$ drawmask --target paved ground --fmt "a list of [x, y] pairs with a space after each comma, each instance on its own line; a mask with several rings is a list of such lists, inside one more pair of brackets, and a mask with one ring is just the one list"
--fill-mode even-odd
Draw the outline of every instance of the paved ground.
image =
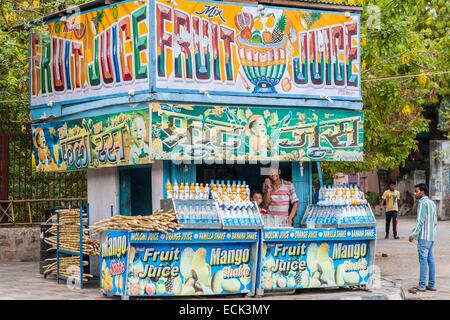
[[[409, 243], [408, 238], [415, 225], [415, 218], [409, 217], [400, 217], [398, 228], [400, 239], [384, 239], [385, 231], [384, 220], [377, 216], [378, 222], [378, 233], [376, 263], [380, 268], [382, 277], [391, 279], [403, 287], [406, 299], [443, 299], [450, 300], [450, 221], [438, 221], [437, 239], [434, 250], [434, 254], [436, 262], [437, 292], [433, 292], [419, 293], [415, 295], [407, 292], [407, 289], [418, 284], [419, 276], [419, 264], [417, 250], [417, 242]], [[387, 254], [387, 257], [381, 257], [382, 253]]]
[[[98, 287], [89, 287], [82, 290], [75, 288], [70, 288], [64, 283], [57, 284], [55, 280], [51, 279], [45, 279], [38, 271], [38, 263], [18, 262], [14, 263], [0, 264], [0, 300], [14, 300], [18, 299], [31, 300], [95, 300], [106, 299], [99, 291]], [[261, 299], [305, 300], [320, 299], [359, 300], [366, 299], [375, 300], [398, 300], [402, 298], [400, 288], [393, 283], [378, 278], [375, 282], [375, 287], [373, 291], [351, 290], [298, 290], [296, 295], [288, 294], [283, 294], [271, 295]], [[243, 297], [232, 297], [231, 298], [240, 299]]]
[[[409, 243], [407, 238], [415, 223], [415, 219], [402, 217], [399, 223], [399, 230], [400, 240], [384, 240], [384, 224], [381, 218], [378, 222], [378, 235], [376, 261], [379, 271], [375, 279], [374, 289], [370, 291], [352, 290], [299, 290], [295, 295], [287, 294], [264, 297], [263, 299], [279, 299], [300, 300], [323, 299], [355, 300], [370, 299], [400, 299], [405, 297], [409, 299], [450, 299], [450, 221], [439, 223], [435, 254], [437, 265], [437, 286], [439, 290], [435, 293], [430, 292], [413, 295], [407, 292], [408, 288], [417, 284], [419, 269], [416, 247], [416, 243]], [[39, 273], [38, 263], [0, 263], [0, 299], [12, 300], [19, 299], [51, 299], [80, 300], [84, 299], [93, 300], [106, 299], [100, 293], [98, 287], [87, 288], [82, 290], [69, 288], [63, 283], [57, 284], [55, 280], [43, 278]], [[383, 252], [388, 257], [382, 257]]]

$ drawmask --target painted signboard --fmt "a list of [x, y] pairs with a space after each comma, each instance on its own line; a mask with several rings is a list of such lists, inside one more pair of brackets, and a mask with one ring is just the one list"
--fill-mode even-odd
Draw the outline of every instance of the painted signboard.
[[156, 88], [177, 92], [197, 92], [206, 90], [211, 94], [222, 94], [297, 97], [318, 97], [323, 94], [336, 98], [359, 100], [361, 96], [360, 87], [360, 72], [359, 15], [340, 12], [319, 11], [294, 8], [288, 8], [210, 1], [195, 1], [179, 0], [172, 2], [157, 0], [153, 10], [155, 30], [154, 34], [156, 70]]
[[173, 160], [214, 162], [219, 161], [355, 161], [363, 161], [363, 112], [316, 109], [298, 109], [266, 107], [203, 106], [158, 104], [154, 102], [152, 109], [151, 158], [155, 160]]
[[130, 165], [150, 163], [149, 154], [149, 112], [147, 107], [146, 109], [89, 118], [83, 118], [71, 121], [36, 124], [32, 126], [33, 151], [32, 166], [37, 171], [65, 171], [125, 165]]
[[65, 103], [127, 93], [131, 90], [136, 92], [149, 89], [149, 7], [146, 0], [129, 1], [104, 7], [97, 10], [65, 17], [49, 23], [40, 28], [34, 29], [31, 40], [31, 106], [46, 105], [50, 102], [56, 103], [64, 101]]
[[125, 295], [127, 269], [128, 247], [128, 235], [126, 232], [118, 231], [110, 231], [102, 242], [100, 255], [101, 257], [101, 267], [100, 288], [105, 294], [116, 295]]
[[345, 241], [313, 242], [307, 241], [292, 241], [268, 242], [264, 243], [262, 251], [262, 270], [261, 287], [266, 290], [328, 287], [342, 287], [368, 285], [371, 275], [369, 248], [369, 241]]
[[211, 295], [249, 293], [253, 287], [252, 278], [254, 267], [251, 247], [251, 243], [223, 243], [217, 242], [208, 244], [162, 244], [158, 245], [150, 244], [132, 244], [129, 257], [128, 290], [129, 296], [162, 296]]
[[253, 231], [195, 230], [182, 230], [168, 233], [154, 232], [138, 232], [112, 231], [108, 232], [101, 246], [101, 289], [106, 294], [137, 297], [166, 296], [217, 295], [249, 293], [254, 291], [257, 257], [256, 244], [259, 240], [258, 233]]

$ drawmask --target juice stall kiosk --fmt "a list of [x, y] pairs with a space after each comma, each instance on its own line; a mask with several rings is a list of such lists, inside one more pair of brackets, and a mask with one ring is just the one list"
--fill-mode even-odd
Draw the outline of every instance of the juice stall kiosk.
[[[356, 209], [345, 210], [345, 218], [354, 217], [353, 224], [334, 221], [319, 220], [332, 217], [330, 212], [323, 216], [311, 205], [312, 163], [324, 161], [363, 161], [363, 118], [360, 80], [359, 7], [333, 5], [317, 7], [296, 1], [288, 6], [218, 1], [158, 0], [139, 0], [108, 4], [97, 1], [80, 6], [81, 14], [61, 17], [60, 13], [45, 18], [43, 27], [36, 29], [31, 38], [31, 113], [33, 121], [33, 166], [38, 171], [87, 170], [91, 224], [114, 215], [147, 215], [156, 210], [172, 210], [186, 224], [183, 229], [167, 233], [116, 230], [104, 235], [100, 262], [92, 259], [92, 266], [98, 266], [104, 293], [125, 296], [174, 295], [256, 293], [276, 289], [327, 286], [343, 286], [370, 283], [370, 273], [366, 267], [373, 263], [374, 227], [367, 219], [357, 219]], [[296, 187], [299, 205], [293, 229], [264, 229], [259, 210], [254, 211], [249, 192], [233, 192], [233, 179], [252, 190], [260, 189], [265, 174], [261, 167], [278, 165]], [[187, 186], [194, 198], [174, 199], [174, 184]], [[195, 194], [207, 184], [209, 188], [207, 199], [196, 199]], [[149, 270], [164, 270], [165, 276], [156, 276]], [[212, 191], [214, 185], [226, 188], [222, 193]], [[342, 187], [339, 196], [352, 191]], [[290, 263], [284, 270], [272, 268]], [[334, 210], [339, 203], [330, 203]]]

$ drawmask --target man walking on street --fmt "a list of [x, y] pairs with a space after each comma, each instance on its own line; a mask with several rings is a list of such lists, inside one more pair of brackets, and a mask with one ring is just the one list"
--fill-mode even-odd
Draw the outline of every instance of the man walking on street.
[[391, 219], [393, 226], [393, 231], [394, 239], [400, 239], [397, 235], [397, 219], [399, 207], [400, 199], [400, 194], [398, 190], [396, 190], [396, 182], [392, 181], [389, 184], [389, 189], [384, 192], [382, 196], [381, 202], [381, 206], [386, 205], [385, 216], [386, 214], [386, 231], [385, 229], [386, 234], [385, 239], [389, 239], [389, 234]]
[[[436, 291], [435, 284], [435, 263], [433, 255], [433, 247], [436, 235], [437, 217], [436, 204], [427, 196], [428, 192], [428, 189], [426, 185], [422, 183], [415, 186], [414, 196], [418, 199], [417, 222], [412, 234], [409, 238], [410, 243], [415, 239], [418, 240], [418, 251], [420, 266], [420, 278], [419, 285], [408, 290], [411, 293], [424, 292], [427, 290]], [[429, 277], [428, 286], [426, 286], [427, 268], [428, 268]]]

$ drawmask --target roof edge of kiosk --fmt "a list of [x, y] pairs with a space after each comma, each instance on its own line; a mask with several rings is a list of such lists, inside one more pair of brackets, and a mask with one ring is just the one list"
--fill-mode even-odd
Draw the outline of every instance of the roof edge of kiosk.
[[[261, 0], [257, 1], [245, 0], [228, 0], [223, 2], [230, 2], [254, 4], [276, 5], [278, 6], [302, 8], [329, 11], [337, 11], [362, 12], [363, 8], [359, 6], [355, 6], [336, 3], [337, 2], [313, 1], [273, 0]], [[14, 30], [19, 30], [28, 29], [40, 24], [43, 24], [51, 20], [59, 18], [73, 13], [74, 8], [79, 8], [80, 12], [95, 9], [107, 5], [115, 3], [125, 2], [127, 0], [95, 0], [80, 5], [70, 6], [65, 9], [34, 20], [27, 24], [22, 24], [11, 27]], [[219, 2], [223, 1], [216, 1]]]
[[122, 0], [117, 1], [113, 0], [96, 0], [85, 3], [79, 5], [69, 6], [65, 9], [45, 16], [31, 21], [27, 24], [22, 24], [13, 26], [12, 30], [20, 30], [32, 28], [38, 25], [43, 24], [54, 19], [60, 18], [64, 16], [73, 14], [75, 8], [78, 8], [81, 12], [90, 10], [114, 3], [123, 2]]

